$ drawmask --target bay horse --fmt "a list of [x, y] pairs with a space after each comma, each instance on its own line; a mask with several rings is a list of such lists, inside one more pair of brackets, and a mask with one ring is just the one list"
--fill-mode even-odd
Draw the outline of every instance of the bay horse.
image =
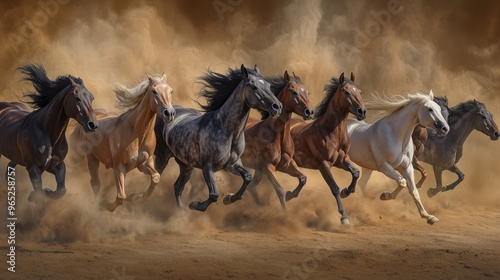
[[[359, 89], [354, 84], [355, 77], [352, 72], [350, 79], [344, 77], [344, 72], [337, 78], [331, 78], [330, 83], [325, 86], [325, 96], [316, 109], [313, 122], [309, 123], [298, 119], [292, 119], [290, 132], [294, 143], [295, 151], [293, 158], [298, 166], [305, 168], [319, 170], [336, 200], [342, 224], [350, 224], [349, 218], [342, 205], [341, 197], [345, 197], [354, 192], [357, 180], [359, 176], [359, 171], [350, 160], [347, 154], [350, 147], [350, 141], [346, 126], [349, 113], [354, 114], [359, 120], [366, 119], [366, 109]], [[352, 183], [341, 192], [330, 171], [332, 165], [350, 172], [352, 176]], [[304, 185], [302, 183], [292, 191], [286, 192], [286, 201], [290, 200], [298, 196]]]
[[[100, 181], [98, 171], [100, 163], [104, 164], [106, 168], [113, 168], [117, 191], [115, 202], [102, 202], [103, 207], [112, 212], [126, 200], [130, 201], [140, 198], [146, 198], [150, 196], [161, 178], [154, 166], [153, 154], [156, 146], [156, 139], [153, 131], [157, 114], [165, 122], [171, 122], [174, 118], [176, 112], [171, 103], [173, 90], [167, 83], [165, 74], [151, 76], [147, 74], [147, 78], [140, 82], [133, 89], [119, 83], [115, 92], [118, 102], [118, 108], [126, 111], [117, 117], [103, 112], [98, 113], [100, 120], [100, 129], [91, 137], [83, 133], [82, 129], [76, 128], [71, 136], [71, 145], [76, 152], [81, 153], [83, 146], [87, 148], [81, 156], [86, 156], [89, 171], [91, 176], [90, 183], [96, 197], [100, 190]], [[125, 190], [125, 175], [134, 168], [151, 177], [150, 185], [144, 194], [132, 194], [127, 197]]]
[[[429, 138], [429, 134], [435, 134], [435, 132], [431, 129], [428, 130], [425, 126], [419, 124], [415, 128], [412, 134], [412, 140], [415, 146], [415, 149], [413, 157], [412, 162], [413, 167], [421, 173], [421, 179], [416, 184], [417, 189], [421, 187], [427, 177], [427, 172], [423, 166], [419, 163], [418, 157], [424, 152], [425, 148], [424, 144], [427, 140]], [[449, 111], [448, 104], [448, 100], [446, 96], [440, 97], [435, 96], [433, 100], [439, 105], [441, 109], [441, 113], [446, 121], [448, 121]]]
[[347, 127], [351, 140], [351, 148], [348, 153], [352, 161], [363, 168], [360, 180], [360, 186], [363, 192], [366, 193], [366, 184], [373, 170], [377, 170], [398, 183], [397, 189], [392, 193], [385, 192], [380, 196], [381, 200], [394, 199], [403, 188], [407, 187], [417, 207], [422, 218], [427, 219], [428, 224], [433, 224], [439, 221], [435, 216], [428, 214], [421, 202], [418, 190], [415, 185], [413, 167], [411, 163], [414, 152], [414, 146], [411, 137], [413, 131], [418, 124], [435, 129], [440, 136], [446, 135], [450, 129], [441, 113], [439, 105], [433, 101], [433, 95], [432, 90], [429, 95], [420, 93], [408, 94], [407, 97], [397, 96], [386, 98], [374, 95], [372, 102], [367, 102], [368, 110], [378, 110], [387, 113], [384, 117], [371, 124], [350, 119]]
[[[425, 147], [423, 154], [418, 158], [422, 161], [431, 164], [433, 168], [436, 181], [436, 188], [429, 188], [427, 192], [428, 196], [432, 197], [438, 193], [446, 191], [453, 190], [458, 184], [464, 180], [464, 175], [457, 165], [462, 156], [463, 146], [467, 138], [473, 130], [479, 131], [490, 137], [491, 140], [499, 140], [499, 131], [491, 113], [489, 112], [484, 104], [475, 100], [469, 100], [449, 109], [449, 119], [450, 131], [445, 137], [439, 137], [429, 132], [429, 139], [424, 143]], [[445, 186], [442, 185], [442, 173], [445, 169], [456, 174], [459, 178], [454, 182]]]
[[[26, 167], [34, 190], [30, 193], [28, 200], [35, 203], [39, 216], [43, 216], [45, 212], [45, 204], [44, 195], [52, 199], [62, 198], [66, 192], [65, 184], [66, 168], [64, 161], [68, 151], [68, 145], [65, 134], [70, 118], [75, 119], [81, 126], [83, 132], [94, 132], [98, 125], [92, 106], [93, 96], [84, 85], [82, 79], [71, 76], [60, 76], [53, 80], [48, 79], [44, 66], [29, 64], [17, 68], [25, 76], [23, 80], [30, 81], [36, 90], [25, 95], [29, 99], [28, 103], [33, 107], [34, 111], [30, 112], [28, 108], [22, 103], [16, 102], [0, 102], [0, 154], [11, 160], [7, 166], [14, 167], [19, 164]], [[55, 192], [48, 188], [42, 189], [42, 174], [45, 170], [55, 176], [57, 186]]]
[[200, 105], [206, 113], [202, 115], [196, 110], [176, 106], [177, 116], [173, 123], [167, 124], [157, 121], [155, 130], [157, 134], [157, 145], [155, 153], [155, 161], [157, 169], [162, 172], [171, 157], [174, 157], [180, 168], [180, 173], [174, 185], [177, 207], [182, 210], [181, 196], [185, 185], [190, 178], [194, 168], [202, 169], [203, 176], [209, 191], [209, 198], [204, 201], [193, 201], [188, 205], [191, 210], [205, 211], [210, 204], [218, 200], [218, 194], [215, 183], [214, 172], [223, 170], [242, 177], [243, 183], [239, 190], [234, 194], [229, 194], [223, 199], [224, 204], [229, 204], [241, 199], [244, 192], [252, 179], [252, 175], [242, 164], [240, 157], [245, 147], [244, 130], [251, 108], [264, 110], [273, 116], [280, 114], [282, 105], [271, 91], [270, 85], [260, 74], [259, 68], [247, 69], [242, 64], [240, 69], [229, 69], [226, 75], [208, 70], [207, 74], [200, 78], [203, 85], [201, 95], [207, 99], [207, 105]]
[[264, 174], [271, 183], [274, 188], [279, 199], [283, 210], [287, 210], [285, 195], [285, 191], [278, 181], [275, 175], [276, 171], [281, 171], [299, 179], [299, 186], [306, 184], [307, 177], [302, 173], [293, 159], [294, 151], [294, 144], [290, 134], [290, 122], [292, 113], [302, 116], [304, 120], [310, 119], [314, 113], [310, 106], [309, 96], [309, 92], [304, 86], [298, 76], [296, 76], [294, 72], [291, 78], [286, 70], [283, 76], [271, 77], [266, 79], [271, 85], [271, 89], [283, 106], [281, 113], [276, 118], [271, 118], [266, 111], [262, 112], [262, 120], [259, 122], [247, 122], [244, 134], [245, 136], [245, 149], [241, 157], [244, 166], [255, 169], [254, 177], [248, 186], [248, 190], [258, 205], [261, 204], [255, 189]]

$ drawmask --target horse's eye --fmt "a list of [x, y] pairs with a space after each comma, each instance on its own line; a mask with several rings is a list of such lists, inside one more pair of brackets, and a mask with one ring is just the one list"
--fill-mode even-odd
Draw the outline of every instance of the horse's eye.
[[483, 119], [486, 119], [486, 116], [485, 115], [481, 115], [482, 120]]
[[155, 95], [159, 94], [158, 93], [155, 89], [152, 89], [152, 93]]
[[345, 94], [347, 95], [351, 95], [351, 93], [349, 91], [345, 90]]
[[78, 103], [79, 102], [82, 100], [78, 97], [75, 97], [75, 99]]
[[433, 109], [431, 108], [427, 109], [430, 111], [428, 112], [433, 112]]
[[292, 89], [292, 94], [296, 96], [297, 95], [298, 95], [297, 91], [293, 90]]

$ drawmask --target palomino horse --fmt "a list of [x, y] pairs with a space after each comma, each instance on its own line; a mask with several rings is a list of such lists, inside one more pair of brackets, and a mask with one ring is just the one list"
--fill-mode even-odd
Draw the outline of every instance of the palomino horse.
[[162, 172], [171, 157], [175, 157], [180, 169], [179, 177], [174, 184], [177, 206], [182, 209], [181, 195], [185, 185], [189, 179], [194, 168], [202, 169], [203, 175], [209, 191], [209, 198], [202, 202], [194, 201], [189, 204], [191, 210], [205, 211], [210, 204], [218, 200], [218, 194], [215, 183], [214, 172], [222, 169], [242, 177], [244, 181], [237, 193], [233, 195], [229, 194], [224, 198], [224, 204], [232, 203], [240, 199], [252, 178], [251, 174], [243, 167], [240, 157], [245, 147], [244, 134], [245, 124], [249, 116], [250, 108], [265, 110], [274, 116], [281, 112], [282, 105], [271, 92], [270, 84], [263, 79], [256, 66], [254, 70], [248, 69], [241, 65], [241, 70], [229, 69], [227, 75], [216, 73], [209, 70], [207, 74], [201, 78], [204, 86], [201, 93], [207, 100], [209, 104], [201, 107], [207, 112], [203, 115], [193, 109], [176, 107], [178, 117], [170, 124], [156, 123], [157, 139], [158, 144], [155, 153], [155, 161], [157, 169]]
[[274, 188], [284, 211], [286, 209], [285, 190], [282, 188], [275, 175], [276, 170], [284, 172], [299, 179], [299, 187], [303, 186], [306, 182], [307, 178], [300, 170], [293, 159], [294, 151], [294, 145], [290, 133], [290, 121], [292, 112], [302, 116], [304, 120], [310, 119], [314, 112], [310, 107], [309, 96], [309, 91], [306, 90], [299, 77], [296, 76], [290, 77], [286, 70], [283, 77], [275, 77], [266, 79], [271, 85], [271, 89], [278, 99], [283, 105], [283, 109], [280, 115], [275, 118], [270, 118], [266, 111], [263, 114], [263, 120], [256, 123], [247, 122], [245, 130], [245, 149], [241, 157], [244, 166], [255, 169], [254, 177], [251, 183], [249, 184], [248, 189], [257, 204], [261, 204], [255, 189], [264, 174], [271, 183]]
[[373, 170], [378, 170], [398, 183], [397, 189], [392, 193], [385, 192], [380, 196], [381, 200], [394, 199], [403, 188], [407, 187], [415, 202], [422, 218], [427, 219], [428, 224], [433, 224], [439, 221], [436, 217], [427, 213], [422, 204], [414, 179], [414, 170], [411, 163], [414, 152], [414, 147], [411, 137], [414, 128], [419, 124], [435, 129], [439, 135], [447, 135], [449, 127], [441, 113], [439, 105], [433, 101], [432, 90], [429, 95], [419, 93], [410, 94], [406, 97], [398, 96], [385, 99], [378, 96], [373, 96], [373, 101], [367, 104], [368, 110], [381, 110], [389, 113], [371, 125], [351, 119], [348, 124], [348, 131], [351, 138], [351, 147], [349, 155], [353, 162], [363, 167], [362, 175], [360, 179], [360, 186], [365, 194], [366, 184]]
[[[95, 196], [100, 192], [100, 183], [98, 171], [100, 162], [104, 164], [106, 168], [113, 168], [117, 190], [116, 202], [104, 204], [108, 211], [113, 211], [127, 199], [128, 201], [141, 197], [149, 197], [158, 183], [160, 176], [154, 167], [153, 155], [156, 144], [154, 129], [155, 119], [158, 114], [166, 122], [172, 122], [176, 113], [171, 103], [173, 89], [167, 84], [165, 74], [161, 75], [149, 76], [131, 89], [121, 84], [115, 91], [119, 104], [119, 108], [127, 111], [117, 117], [100, 112], [100, 128], [94, 137], [88, 137], [78, 127], [71, 135], [71, 143], [76, 152], [81, 152], [81, 147], [87, 147], [88, 151], [83, 155], [87, 157], [89, 171], [91, 178], [90, 182]], [[124, 186], [125, 174], [135, 168], [151, 177], [150, 186], [144, 194], [134, 194], [127, 197]]]
[[[432, 134], [425, 143], [425, 150], [419, 159], [433, 166], [437, 187], [435, 188], [429, 188], [427, 194], [431, 197], [442, 191], [452, 190], [464, 179], [464, 175], [457, 166], [458, 161], [461, 159], [462, 155], [463, 144], [469, 135], [473, 130], [477, 130], [490, 137], [491, 140], [499, 140], [499, 131], [491, 113], [487, 109], [484, 104], [475, 100], [471, 100], [452, 107], [449, 111], [449, 119], [450, 131], [445, 137], [438, 137]], [[442, 186], [442, 173], [446, 169], [456, 174], [459, 178], [448, 186]]]
[[[36, 110], [31, 113], [24, 104], [17, 102], [10, 103], [6, 102], [0, 102], [0, 133], [1, 137], [0, 154], [11, 160], [8, 167], [14, 167], [18, 164], [26, 167], [34, 190], [30, 194], [28, 199], [36, 204], [39, 215], [43, 216], [45, 209], [45, 204], [43, 193], [50, 198], [55, 199], [62, 197], [66, 192], [65, 183], [66, 167], [64, 161], [68, 151], [68, 146], [65, 133], [70, 118], [74, 119], [81, 125], [83, 132], [93, 132], [97, 127], [97, 123], [92, 106], [93, 95], [84, 87], [82, 79], [71, 76], [61, 76], [53, 81], [48, 78], [43, 67], [30, 64], [18, 68], [26, 76], [24, 80], [31, 81], [36, 91], [25, 95], [30, 99], [29, 103]], [[46, 188], [42, 190], [42, 174], [45, 170], [55, 175], [57, 186], [56, 192]]]
[[[417, 158], [423, 153], [425, 148], [424, 144], [427, 140], [430, 134], [435, 134], [435, 131], [431, 130], [428, 131], [426, 127], [419, 124], [414, 130], [412, 134], [412, 140], [415, 146], [415, 149], [413, 157], [412, 162], [414, 169], [418, 170], [422, 175], [421, 179], [416, 183], [416, 187], [419, 188], [421, 187], [428, 175], [425, 169], [420, 163]], [[442, 97], [434, 97], [434, 101], [439, 105], [441, 109], [441, 113], [446, 121], [448, 121], [449, 111], [448, 104], [448, 100], [446, 96]]]
[[[339, 78], [332, 78], [329, 84], [325, 86], [326, 93], [322, 102], [318, 105], [314, 116], [315, 120], [311, 123], [307, 123], [303, 120], [293, 119], [290, 132], [294, 143], [295, 148], [294, 159], [298, 166], [306, 168], [319, 170], [329, 187], [336, 200], [341, 219], [342, 224], [350, 224], [349, 218], [342, 206], [341, 200], [341, 196], [344, 197], [355, 191], [356, 182], [359, 176], [359, 171], [352, 163], [347, 155], [350, 146], [350, 142], [346, 127], [347, 125], [347, 118], [350, 112], [362, 121], [366, 116], [366, 109], [361, 96], [361, 91], [354, 84], [355, 76], [351, 72], [351, 79], [344, 78], [344, 73], [342, 73]], [[335, 181], [329, 169], [333, 166], [349, 171], [352, 175], [352, 181], [348, 188], [340, 191], [339, 187]], [[286, 201], [298, 196], [303, 186], [304, 185], [300, 185], [291, 192], [286, 192]]]

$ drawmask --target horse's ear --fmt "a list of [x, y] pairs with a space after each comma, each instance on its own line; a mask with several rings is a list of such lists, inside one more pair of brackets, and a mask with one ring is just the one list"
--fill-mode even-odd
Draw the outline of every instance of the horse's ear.
[[344, 74], [343, 71], [339, 78], [339, 85], [343, 85], [344, 81]]
[[351, 74], [350, 78], [353, 83], [355, 82], [355, 76], [353, 72], [351, 72]]
[[75, 87], [77, 84], [71, 76], [69, 76], [69, 79], [72, 87]]
[[444, 96], [444, 100], [446, 103], [447, 106], [448, 104], [448, 99], [446, 95]]
[[146, 72], [146, 75], [150, 83], [153, 81], [153, 78], [149, 75], [150, 74]]
[[293, 72], [292, 72], [295, 79], [296, 79], [301, 82], [301, 80], [299, 76], [295, 76], [297, 75]]
[[477, 107], [479, 107], [479, 105], [476, 99], [474, 99], [474, 105]]
[[260, 76], [260, 71], [258, 67], [257, 68], [257, 64], [254, 65], [254, 69]]
[[248, 72], [243, 63], [241, 66], [241, 71], [246, 78], [248, 78]]
[[162, 77], [162, 81], [163, 79], [166, 83], [167, 80], [167, 77], [165, 73], [163, 72]]
[[432, 101], [433, 99], [434, 101], [434, 95], [432, 90], [431, 88], [429, 95]]
[[290, 81], [290, 77], [287, 71], [287, 69], [284, 73], [284, 80], [288, 83]]

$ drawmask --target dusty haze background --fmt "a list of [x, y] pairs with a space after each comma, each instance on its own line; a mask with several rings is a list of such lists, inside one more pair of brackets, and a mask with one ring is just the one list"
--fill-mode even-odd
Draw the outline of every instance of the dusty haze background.
[[[474, 98], [484, 102], [494, 115], [500, 115], [500, 2], [490, 1], [317, 1], [86, 1], [71, 0], [51, 6], [46, 15], [37, 1], [0, 1], [1, 20], [0, 25], [0, 101], [14, 101], [32, 86], [20, 81], [21, 75], [14, 69], [25, 63], [39, 63], [44, 65], [50, 77], [69, 74], [81, 77], [90, 91], [95, 95], [94, 108], [113, 109], [115, 97], [112, 91], [116, 81], [131, 85], [145, 77], [145, 72], [168, 74], [168, 84], [174, 87], [174, 103], [194, 107], [198, 86], [192, 82], [209, 67], [219, 71], [244, 64], [249, 67], [256, 63], [265, 75], [294, 71], [299, 76], [310, 91], [313, 104], [317, 104], [323, 96], [322, 88], [331, 76], [352, 72], [356, 73], [356, 83], [367, 99], [372, 91], [391, 95], [433, 89], [436, 95], [447, 95], [451, 105]], [[123, 235], [130, 236], [156, 230], [190, 231], [196, 229], [234, 226], [258, 231], [293, 230], [310, 227], [328, 230], [341, 230], [334, 200], [318, 172], [308, 171], [309, 180], [303, 196], [289, 205], [291, 215], [281, 213], [274, 192], [269, 192], [270, 208], [256, 209], [248, 195], [241, 201], [230, 206], [223, 206], [221, 201], [211, 207], [207, 213], [190, 213], [185, 217], [175, 217], [172, 185], [178, 172], [172, 161], [170, 171], [163, 175], [161, 183], [149, 205], [123, 206], [113, 214], [96, 211], [91, 197], [86, 166], [71, 165], [68, 171], [68, 194], [63, 200], [50, 203], [46, 218], [38, 224], [31, 218], [32, 206], [25, 200], [31, 188], [25, 170], [18, 166], [18, 203], [25, 232], [20, 238], [48, 241], [99, 240]], [[424, 191], [434, 184], [432, 172], [421, 193], [428, 211], [436, 215], [464, 206], [499, 207], [498, 143], [491, 142], [487, 136], [474, 132], [468, 140], [460, 166], [467, 178], [455, 191], [439, 195], [430, 201]], [[417, 211], [407, 193], [402, 193], [397, 201], [386, 203], [364, 198], [358, 193], [343, 202], [354, 224], [374, 224], [418, 216]], [[148, 180], [137, 172], [127, 176], [127, 190], [145, 190]], [[380, 176], [374, 176], [372, 183], [375, 191], [392, 189], [395, 184]], [[334, 175], [342, 186], [346, 186], [351, 178], [347, 173], [333, 169]], [[225, 176], [219, 176], [221, 195], [237, 187], [227, 185]], [[296, 181], [280, 175], [286, 189], [296, 186]], [[53, 176], [44, 175], [44, 186], [55, 188]], [[116, 189], [111, 185], [106, 196], [114, 199]], [[103, 173], [104, 181], [113, 184], [109, 171]], [[397, 6], [398, 13], [388, 13], [390, 3]], [[0, 161], [0, 170], [4, 170], [7, 161], [4, 157]], [[445, 183], [455, 179], [454, 175], [445, 174]], [[26, 29], [28, 22], [36, 24], [32, 30]], [[206, 197], [204, 185], [202, 192], [194, 196]], [[189, 186], [184, 195], [187, 206]], [[382, 23], [375, 18], [383, 13]], [[190, 222], [179, 226], [184, 218]]]

